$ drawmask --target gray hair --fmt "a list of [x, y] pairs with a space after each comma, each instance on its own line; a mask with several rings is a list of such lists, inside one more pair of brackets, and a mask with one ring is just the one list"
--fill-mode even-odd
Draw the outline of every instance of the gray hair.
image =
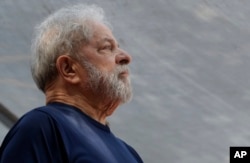
[[65, 8], [63, 8], [51, 15], [46, 19], [38, 26], [36, 28], [36, 33], [35, 38], [32, 45], [32, 49], [31, 70], [32, 76], [38, 88], [44, 92], [46, 84], [54, 79], [58, 74], [55, 63], [57, 58], [61, 55], [66, 54], [75, 58], [78, 58], [77, 52], [79, 47], [90, 40], [93, 33], [92, 26], [94, 22], [98, 22], [110, 26], [105, 18], [103, 9], [94, 5], [81, 5], [83, 4]]

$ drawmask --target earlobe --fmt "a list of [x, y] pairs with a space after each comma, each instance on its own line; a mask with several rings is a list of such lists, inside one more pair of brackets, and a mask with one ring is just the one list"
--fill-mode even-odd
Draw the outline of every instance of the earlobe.
[[66, 55], [62, 55], [61, 57], [60, 55], [56, 61], [56, 66], [58, 71], [58, 75], [67, 82], [74, 84], [78, 83], [80, 79], [79, 78], [77, 71], [77, 69], [76, 62], [70, 57]]

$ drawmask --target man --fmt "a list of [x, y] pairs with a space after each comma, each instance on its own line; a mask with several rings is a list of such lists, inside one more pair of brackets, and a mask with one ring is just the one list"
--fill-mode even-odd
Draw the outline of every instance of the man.
[[119, 105], [128, 101], [132, 96], [130, 83], [128, 65], [132, 59], [125, 51], [120, 48], [109, 27], [108, 23], [104, 17], [103, 10], [96, 6], [77, 5], [72, 7], [62, 9], [47, 18], [37, 29], [36, 37], [33, 43], [33, 54], [31, 68], [33, 78], [39, 88], [45, 93], [46, 99], [46, 106], [37, 108], [24, 115], [14, 126], [7, 135], [0, 149], [0, 163], [61, 163], [65, 162], [76, 163], [135, 163], [142, 162], [141, 158], [134, 149], [118, 138], [114, 136], [107, 124], [106, 118], [112, 114]]

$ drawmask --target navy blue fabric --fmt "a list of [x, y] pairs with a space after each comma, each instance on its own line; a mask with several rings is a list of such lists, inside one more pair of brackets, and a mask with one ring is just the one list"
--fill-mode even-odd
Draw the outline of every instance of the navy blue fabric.
[[78, 109], [72, 106], [60, 103], [52, 103], [50, 104], [33, 110], [26, 114], [17, 122], [6, 136], [0, 148], [0, 163], [139, 163], [143, 162], [140, 157], [134, 149], [118, 138], [111, 132], [109, 127], [98, 122], [83, 113]]

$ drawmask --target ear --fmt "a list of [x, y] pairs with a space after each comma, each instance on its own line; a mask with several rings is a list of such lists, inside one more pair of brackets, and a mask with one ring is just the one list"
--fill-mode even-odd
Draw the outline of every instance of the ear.
[[56, 65], [58, 72], [59, 76], [69, 83], [76, 84], [80, 82], [80, 78], [77, 69], [77, 65], [76, 61], [72, 59], [72, 58], [67, 55], [62, 55], [58, 57], [56, 61]]

